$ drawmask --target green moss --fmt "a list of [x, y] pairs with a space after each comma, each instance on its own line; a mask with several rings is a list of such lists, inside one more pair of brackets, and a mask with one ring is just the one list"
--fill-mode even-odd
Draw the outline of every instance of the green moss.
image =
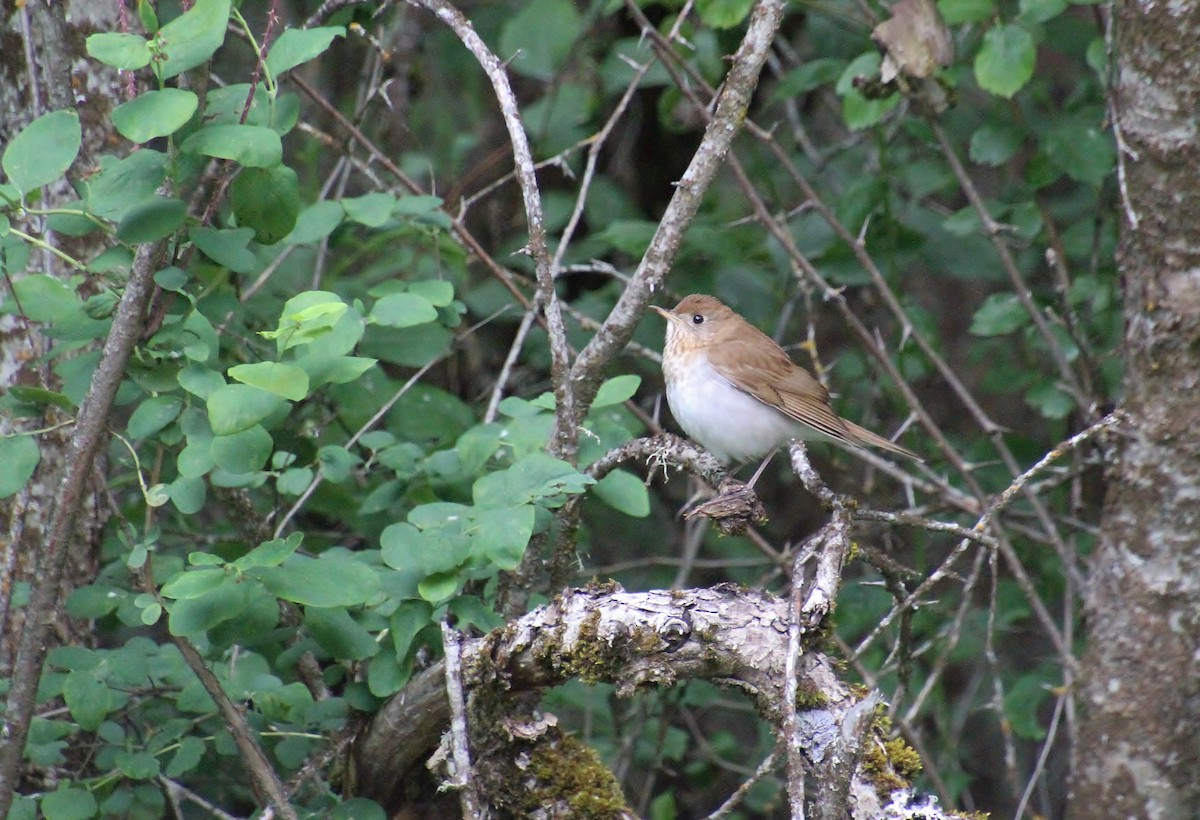
[[580, 741], [570, 736], [559, 736], [555, 742], [540, 742], [532, 752], [529, 763], [521, 777], [527, 781], [532, 780], [531, 787], [523, 795], [519, 805], [514, 806], [514, 816], [523, 817], [540, 808], [557, 805], [570, 808], [569, 816], [583, 820], [608, 820], [623, 817], [628, 810], [625, 799], [613, 774], [603, 765], [595, 751]]
[[551, 660], [555, 665], [569, 676], [578, 677], [582, 682], [590, 684], [612, 679], [614, 670], [622, 663], [622, 652], [618, 646], [610, 645], [599, 636], [600, 611], [596, 610], [587, 616], [582, 623], [574, 648], [569, 652], [563, 651], [560, 656]]
[[820, 708], [828, 705], [830, 701], [828, 695], [818, 687], [802, 680], [797, 688], [796, 703], [796, 708], [800, 711]]
[[918, 753], [900, 737], [885, 739], [892, 729], [892, 723], [886, 712], [886, 708], [882, 704], [876, 708], [872, 724], [864, 740], [862, 768], [881, 797], [886, 798], [892, 791], [910, 786], [912, 778], [922, 770], [922, 762]]

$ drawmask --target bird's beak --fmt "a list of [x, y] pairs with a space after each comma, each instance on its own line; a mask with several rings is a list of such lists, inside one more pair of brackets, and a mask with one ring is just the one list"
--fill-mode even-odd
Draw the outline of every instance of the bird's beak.
[[649, 308], [658, 313], [669, 322], [674, 322], [678, 321], [678, 317], [670, 311], [655, 305], [651, 305]]

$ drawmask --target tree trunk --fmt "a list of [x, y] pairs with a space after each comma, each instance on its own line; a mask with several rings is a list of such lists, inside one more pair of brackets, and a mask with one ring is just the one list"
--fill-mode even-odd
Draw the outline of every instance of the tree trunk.
[[[85, 38], [95, 31], [117, 29], [119, 10], [118, 0], [80, 0], [65, 4], [40, 0], [19, 4], [6, 1], [0, 4], [0, 64], [5, 80], [0, 83], [0, 149], [33, 119], [55, 110], [75, 109], [80, 115], [84, 143], [70, 178], [85, 174], [114, 132], [108, 115], [120, 99], [117, 72], [85, 57]], [[41, 545], [45, 543], [72, 429], [64, 425], [37, 437], [41, 458], [36, 473], [20, 493], [0, 503], [0, 677], [9, 675], [23, 620], [18, 586], [35, 578]], [[52, 364], [45, 358], [51, 343], [38, 327], [19, 316], [0, 316], [0, 393], [14, 386], [56, 387]], [[107, 507], [95, 494], [85, 502], [77, 520], [78, 536], [62, 582], [62, 595], [93, 578], [100, 532]], [[32, 223], [36, 233], [80, 258], [87, 260], [103, 249], [103, 233], [79, 239], [46, 235], [44, 224]], [[48, 405], [39, 417], [15, 421], [0, 415], [0, 433], [54, 427], [69, 420], [67, 413]], [[75, 272], [50, 253], [33, 252], [28, 271], [6, 272], [15, 279], [28, 273], [45, 273], [66, 280]], [[50, 185], [38, 207], [48, 207], [78, 198], [68, 185]], [[70, 621], [60, 612], [54, 629], [61, 639], [73, 634]]]
[[1119, 259], [1125, 280], [1126, 356], [1123, 408], [1128, 418], [1119, 461], [1115, 464], [1086, 602], [1088, 649], [1083, 662], [1082, 704], [1085, 711], [1076, 751], [1070, 814], [1077, 818], [1200, 818], [1200, 576], [1200, 232], [1200, 134], [1195, 121], [1200, 102], [1200, 3], [1169, 4], [1118, 2], [1116, 98], [1119, 122], [1129, 152], [1125, 156], [1128, 193]]

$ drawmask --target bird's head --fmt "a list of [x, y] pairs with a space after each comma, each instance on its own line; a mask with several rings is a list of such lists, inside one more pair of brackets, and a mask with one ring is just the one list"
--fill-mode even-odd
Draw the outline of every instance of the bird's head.
[[671, 311], [653, 305], [652, 308], [667, 320], [666, 337], [668, 350], [683, 350], [710, 345], [719, 340], [724, 335], [735, 329], [740, 319], [737, 314], [715, 297], [702, 294], [693, 294], [684, 298]]

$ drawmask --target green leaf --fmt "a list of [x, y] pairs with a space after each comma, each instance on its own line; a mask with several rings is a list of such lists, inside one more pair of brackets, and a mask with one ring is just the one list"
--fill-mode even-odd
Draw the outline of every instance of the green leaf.
[[412, 674], [413, 659], [409, 658], [398, 660], [391, 647], [384, 647], [369, 663], [367, 673], [367, 683], [370, 693], [378, 698], [386, 697], [400, 690], [408, 681]]
[[260, 266], [257, 259], [247, 246], [254, 235], [254, 229], [247, 227], [232, 229], [216, 229], [194, 226], [188, 232], [193, 243], [207, 256], [215, 262], [237, 273], [252, 273]]
[[73, 617], [83, 619], [95, 619], [103, 617], [113, 611], [122, 600], [122, 594], [110, 587], [94, 584], [75, 589], [68, 597], [66, 601], [66, 607], [69, 614]]
[[155, 284], [164, 290], [172, 292], [182, 292], [189, 279], [189, 274], [178, 267], [170, 266], [156, 272], [153, 277]]
[[1020, 18], [1031, 20], [1036, 23], [1044, 23], [1061, 14], [1068, 6], [1068, 0], [1019, 0]]
[[268, 127], [237, 124], [211, 124], [195, 132], [185, 140], [180, 147], [183, 152], [231, 160], [248, 167], [268, 168], [278, 165], [282, 159], [282, 144], [278, 133]]
[[443, 205], [443, 199], [435, 195], [407, 195], [398, 198], [393, 211], [393, 215], [408, 218], [434, 215]]
[[223, 43], [230, 14], [231, 0], [196, 0], [191, 9], [162, 27], [156, 37], [163, 42], [163, 52], [167, 59], [162, 63], [159, 73], [162, 79], [168, 79], [200, 65], [209, 59]]
[[39, 805], [46, 820], [83, 820], [94, 817], [98, 810], [97, 802], [90, 791], [83, 789], [68, 787], [44, 794]]
[[503, 570], [513, 570], [519, 565], [532, 534], [535, 522], [535, 509], [529, 504], [509, 508], [472, 510], [471, 517], [472, 553]]
[[461, 579], [457, 573], [436, 573], [421, 580], [418, 585], [418, 591], [422, 598], [434, 604], [438, 604], [455, 595], [458, 590]]
[[380, 647], [369, 632], [352, 618], [345, 608], [341, 607], [327, 609], [310, 606], [305, 612], [305, 626], [319, 645], [335, 659], [344, 660], [362, 660], [373, 656], [378, 653]]
[[969, 147], [969, 154], [972, 160], [978, 163], [994, 166], [1002, 165], [1012, 157], [1021, 146], [1022, 138], [1021, 133], [1010, 125], [999, 123], [985, 123], [972, 135]]
[[75, 404], [66, 396], [60, 393], [40, 387], [14, 386], [9, 388], [8, 393], [23, 403], [37, 405], [42, 407], [53, 406], [69, 412], [75, 410]]
[[63, 683], [62, 694], [73, 719], [85, 730], [94, 731], [99, 727], [113, 706], [111, 692], [106, 683], [100, 680], [95, 670], [78, 670], [68, 673]]
[[1054, 381], [1046, 380], [1034, 385], [1026, 392], [1025, 399], [1028, 404], [1036, 409], [1045, 417], [1051, 419], [1062, 419], [1075, 408], [1075, 402], [1071, 395], [1061, 388]]
[[606, 380], [600, 387], [591, 407], [596, 408], [622, 403], [632, 397], [640, 385], [641, 377], [636, 375], [626, 374]]
[[157, 777], [160, 772], [160, 766], [158, 760], [153, 754], [143, 751], [122, 751], [117, 754], [115, 760], [117, 768], [124, 776], [133, 780], [147, 780]]
[[523, 458], [508, 469], [481, 477], [473, 484], [473, 496], [475, 504], [480, 507], [508, 507], [525, 503], [538, 502], [550, 507], [559, 506], [566, 501], [569, 495], [580, 493], [589, 485], [595, 483], [594, 479], [579, 472], [568, 463], [542, 453], [534, 453]]
[[970, 331], [975, 336], [996, 336], [1011, 333], [1029, 324], [1031, 320], [1028, 313], [1014, 294], [992, 294], [987, 297], [972, 319]]
[[208, 396], [206, 404], [213, 433], [217, 436], [228, 436], [251, 428], [284, 406], [284, 402], [279, 396], [265, 390], [245, 384], [229, 384], [216, 389]]
[[177, 380], [182, 388], [188, 392], [202, 399], [207, 399], [213, 392], [226, 384], [222, 376], [214, 370], [194, 362], [189, 362], [177, 375]]
[[533, 0], [507, 21], [501, 30], [499, 56], [508, 62], [508, 67], [519, 74], [547, 81], [552, 80], [572, 55], [577, 39], [582, 35], [583, 21], [574, 4], [568, 0]]
[[19, 492], [32, 476], [40, 460], [40, 450], [36, 441], [32, 436], [16, 435], [12, 436], [0, 436], [0, 464], [4, 464], [4, 469], [0, 470], [0, 499], [7, 498]]
[[369, 320], [375, 323], [391, 327], [404, 328], [436, 321], [438, 315], [437, 310], [427, 299], [412, 293], [395, 293], [381, 298], [375, 304], [370, 313]]
[[1036, 57], [1036, 49], [1032, 36], [1024, 28], [1010, 24], [994, 26], [984, 36], [983, 42], [974, 62], [975, 77], [981, 88], [1002, 97], [1010, 98], [1028, 82], [1033, 74]]
[[114, 109], [111, 115], [114, 124], [120, 133], [132, 142], [143, 143], [155, 138], [173, 134], [189, 122], [198, 107], [198, 98], [193, 91], [174, 88], [148, 91]]
[[132, 206], [155, 196], [156, 191], [165, 179], [168, 157], [160, 152], [144, 148], [119, 161], [113, 161], [109, 158], [101, 158], [102, 173], [87, 181], [87, 193], [85, 200], [89, 211], [102, 218], [119, 221]]
[[229, 368], [228, 375], [239, 382], [261, 389], [290, 400], [301, 401], [309, 394], [309, 378], [307, 372], [292, 364], [272, 362], [259, 363], [239, 365]]
[[204, 742], [196, 737], [189, 736], [181, 739], [178, 748], [168, 764], [165, 771], [168, 777], [176, 778], [192, 770], [201, 762], [205, 749]]
[[380, 582], [374, 571], [366, 565], [352, 559], [323, 556], [318, 559], [294, 555], [280, 567], [257, 568], [252, 571], [275, 596], [301, 605], [319, 607], [360, 606], [379, 594]]
[[1112, 137], [1095, 123], [1076, 120], [1056, 127], [1042, 138], [1042, 148], [1050, 161], [1076, 181], [1098, 186], [1109, 177], [1115, 167], [1115, 151]]
[[425, 600], [412, 600], [402, 601], [390, 618], [389, 624], [392, 641], [397, 657], [401, 659], [407, 658], [414, 640], [420, 631], [431, 623], [432, 608]]
[[858, 77], [874, 77], [880, 73], [881, 57], [878, 52], [873, 51], [861, 55], [851, 62], [842, 73], [835, 86], [835, 90], [842, 98], [842, 114], [847, 126], [853, 129], [862, 129], [880, 122], [886, 114], [900, 102], [900, 94], [894, 93], [882, 99], [869, 99], [861, 94], [855, 86], [855, 82]]
[[266, 67], [276, 79], [285, 71], [315, 58], [327, 50], [334, 38], [344, 36], [345, 28], [341, 26], [331, 26], [306, 29], [289, 29], [283, 32], [271, 46], [265, 61]]
[[180, 475], [171, 484], [167, 485], [167, 491], [171, 501], [180, 512], [190, 516], [202, 509], [206, 500], [207, 490], [207, 483], [199, 477], [191, 477]]
[[748, 15], [754, 0], [698, 0], [696, 7], [702, 21], [705, 25], [718, 29], [731, 28], [740, 24]]
[[183, 570], [172, 576], [161, 588], [161, 593], [163, 597], [182, 600], [201, 597], [224, 584], [229, 576], [224, 569], [210, 568], [195, 570]]
[[937, 6], [946, 25], [957, 25], [963, 23], [980, 22], [992, 19], [997, 12], [995, 0], [938, 0]]
[[409, 283], [408, 291], [413, 294], [425, 299], [436, 307], [446, 307], [452, 304], [454, 297], [454, 287], [451, 282], [444, 280], [422, 280]]
[[133, 71], [149, 65], [152, 55], [147, 42], [143, 37], [128, 33], [105, 32], [90, 35], [86, 41], [87, 52], [93, 59], [117, 69]]
[[146, 438], [161, 430], [177, 418], [183, 407], [183, 400], [177, 396], [166, 395], [149, 397], [136, 408], [130, 418], [127, 429], [131, 438], [138, 439]]
[[806, 61], [800, 66], [787, 72], [781, 79], [771, 98], [773, 102], [783, 101], [806, 93], [824, 85], [835, 82], [842, 73], [845, 67], [844, 61], [830, 58], [819, 58]]
[[249, 584], [236, 582], [227, 576], [223, 583], [199, 597], [177, 600], [171, 605], [168, 627], [172, 635], [191, 637], [199, 636], [216, 626], [239, 616], [246, 608], [250, 597]]
[[324, 200], [315, 203], [301, 212], [290, 234], [281, 241], [291, 244], [301, 244], [319, 241], [332, 233], [341, 223], [345, 216], [345, 210], [339, 201]]
[[285, 304], [276, 330], [259, 332], [264, 338], [276, 340], [278, 353], [282, 354], [286, 350], [302, 344], [307, 344], [330, 333], [349, 308], [337, 294], [321, 291], [307, 291], [291, 298]]
[[286, 539], [275, 539], [264, 542], [242, 557], [235, 560], [231, 565], [238, 570], [243, 572], [254, 567], [269, 567], [278, 566], [294, 554], [303, 541], [303, 533], [297, 532], [292, 534]]
[[256, 425], [248, 429], [231, 435], [219, 435], [214, 437], [209, 447], [209, 453], [216, 466], [232, 474], [244, 474], [259, 471], [266, 465], [274, 445], [271, 435], [261, 426]]
[[593, 489], [596, 495], [611, 507], [632, 517], [643, 518], [649, 515], [650, 509], [649, 495], [645, 483], [635, 475], [625, 470], [616, 470], [599, 481]]
[[16, 299], [25, 316], [34, 321], [49, 323], [58, 322], [76, 313], [82, 303], [74, 290], [56, 278], [45, 274], [32, 274], [16, 280], [12, 284]]
[[134, 206], [127, 211], [116, 229], [116, 237], [122, 241], [132, 244], [151, 242], [170, 235], [184, 224], [187, 214], [187, 204], [181, 200], [173, 198], [155, 198]]
[[4, 150], [0, 164], [9, 180], [22, 195], [61, 178], [72, 164], [81, 146], [81, 128], [78, 114], [70, 109], [49, 113], [37, 118], [13, 137]]
[[464, 472], [469, 475], [475, 475], [499, 449], [502, 439], [502, 426], [495, 423], [474, 426], [460, 436], [455, 446]]
[[396, 205], [396, 198], [391, 194], [380, 192], [375, 192], [358, 197], [341, 199], [347, 217], [368, 227], [380, 227], [389, 220]]
[[239, 225], [253, 228], [255, 240], [268, 245], [278, 242], [290, 233], [295, 226], [300, 211], [299, 182], [296, 172], [284, 164], [269, 168], [247, 168], [240, 173], [231, 185], [230, 198], [233, 211]]

